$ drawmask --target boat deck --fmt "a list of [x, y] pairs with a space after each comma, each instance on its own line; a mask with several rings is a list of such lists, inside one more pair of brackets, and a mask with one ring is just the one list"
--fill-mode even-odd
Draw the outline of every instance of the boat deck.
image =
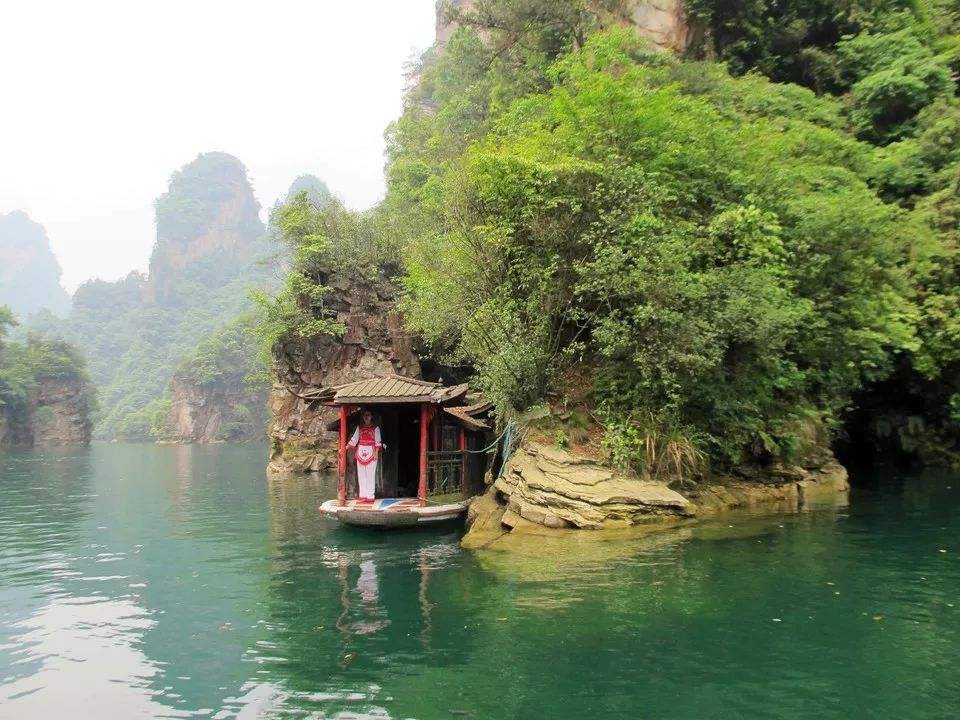
[[418, 498], [378, 498], [371, 503], [361, 503], [356, 500], [349, 500], [341, 507], [336, 499], [327, 500], [319, 508], [321, 513], [347, 524], [382, 528], [413, 526], [457, 520], [466, 511], [467, 501], [460, 501], [440, 504], [430, 503], [421, 507]]

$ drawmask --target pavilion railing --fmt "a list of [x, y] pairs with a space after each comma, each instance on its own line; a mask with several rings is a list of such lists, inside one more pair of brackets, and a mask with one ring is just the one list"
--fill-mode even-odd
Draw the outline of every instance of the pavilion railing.
[[427, 452], [427, 463], [429, 478], [429, 494], [434, 495], [440, 495], [454, 493], [462, 493], [464, 489], [463, 477], [464, 459], [465, 453], [459, 450], [442, 450]]

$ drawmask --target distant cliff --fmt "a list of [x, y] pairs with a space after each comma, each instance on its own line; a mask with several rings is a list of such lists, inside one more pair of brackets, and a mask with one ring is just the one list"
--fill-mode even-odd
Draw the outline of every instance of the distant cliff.
[[215, 259], [216, 265], [202, 268], [210, 279], [227, 279], [245, 257], [249, 248], [263, 233], [265, 228], [259, 217], [259, 207], [246, 174], [246, 169], [240, 161], [226, 153], [212, 152], [201, 155], [172, 175], [168, 190], [155, 202], [157, 237], [150, 261], [148, 279], [144, 292], [145, 302], [164, 304], [184, 299], [176, 296], [185, 276], [196, 275], [189, 270], [205, 265], [204, 260]]
[[[0, 332], [0, 446], [51, 446], [85, 444], [91, 441], [93, 394], [88, 382], [82, 359], [76, 349], [62, 342], [30, 337], [23, 343], [16, 342], [4, 343]], [[5, 323], [0, 312], [0, 331]]]
[[43, 226], [31, 220], [25, 212], [15, 211], [7, 214], [0, 214], [0, 305], [7, 305], [21, 321], [41, 309], [46, 309], [58, 315], [65, 315], [70, 309], [70, 297], [60, 284], [61, 268], [52, 250]]
[[254, 321], [251, 316], [243, 316], [202, 340], [194, 353], [182, 360], [170, 383], [162, 425], [154, 432], [160, 441], [184, 443], [261, 440], [266, 436], [268, 383], [263, 374], [258, 355], [258, 341], [253, 331]]
[[[78, 346], [88, 360], [90, 374], [99, 391], [100, 406], [95, 433], [102, 439], [144, 440], [167, 435], [166, 417], [171, 404], [170, 385], [179, 365], [196, 352], [199, 344], [251, 308], [250, 291], [273, 289], [279, 282], [282, 249], [270, 239], [258, 215], [259, 207], [242, 162], [223, 152], [204, 153], [172, 174], [167, 191], [156, 200], [156, 238], [147, 274], [133, 272], [117, 282], [89, 281], [76, 290], [72, 313], [65, 322], [50, 322], [34, 328], [45, 335], [64, 338]], [[198, 417], [192, 428], [180, 427], [184, 441], [193, 437], [197, 427], [210, 425]], [[262, 436], [264, 423], [256, 431]]]

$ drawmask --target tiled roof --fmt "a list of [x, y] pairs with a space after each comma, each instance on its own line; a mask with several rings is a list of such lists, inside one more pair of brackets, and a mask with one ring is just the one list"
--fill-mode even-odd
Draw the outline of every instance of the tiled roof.
[[366, 404], [408, 402], [422, 402], [441, 403], [460, 397], [466, 393], [468, 388], [466, 384], [448, 387], [435, 383], [394, 375], [363, 380], [327, 389], [316, 398], [339, 404]]

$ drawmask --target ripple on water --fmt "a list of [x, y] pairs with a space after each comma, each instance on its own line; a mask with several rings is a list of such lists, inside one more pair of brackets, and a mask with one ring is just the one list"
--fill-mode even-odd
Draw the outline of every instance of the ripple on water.
[[935, 478], [896, 482], [853, 496], [850, 507], [786, 516], [755, 516], [610, 541], [522, 539], [508, 552], [464, 553], [453, 532], [367, 533], [337, 526], [319, 516], [317, 505], [336, 491], [331, 477], [264, 478], [262, 446], [188, 448], [110, 445], [53, 459], [37, 452], [3, 456], [4, 477], [0, 487], [0, 708], [17, 716], [129, 717], [604, 718], [948, 718], [960, 703], [955, 673], [960, 659], [959, 494]]

